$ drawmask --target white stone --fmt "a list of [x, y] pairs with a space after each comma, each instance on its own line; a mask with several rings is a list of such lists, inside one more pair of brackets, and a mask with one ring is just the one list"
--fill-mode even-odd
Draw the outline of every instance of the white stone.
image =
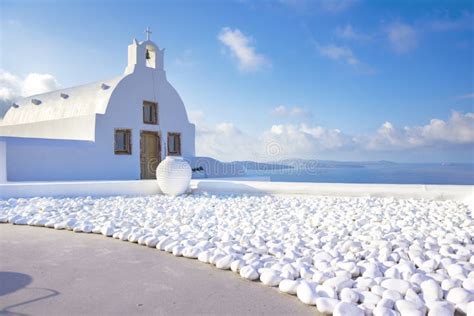
[[25, 218], [20, 217], [20, 218], [15, 219], [13, 222], [14, 225], [27, 225], [28, 220]]
[[216, 261], [216, 267], [219, 269], [227, 270], [230, 269], [230, 264], [231, 266], [232, 261], [234, 261], [234, 257], [231, 255], [227, 255], [223, 257]]
[[148, 237], [147, 235], [143, 235], [141, 236], [137, 239], [137, 243], [140, 245], [146, 245], [145, 241]]
[[440, 300], [443, 298], [443, 294], [442, 290], [440, 286], [437, 281], [431, 280], [427, 280], [423, 282], [420, 285], [424, 300], [435, 301]]
[[102, 235], [109, 237], [111, 237], [112, 236], [114, 232], [114, 228], [110, 226], [106, 226], [102, 227], [101, 231]]
[[184, 248], [185, 247], [183, 247], [179, 245], [175, 245], [172, 249], [172, 254], [177, 257], [182, 256], [182, 252]]
[[165, 246], [166, 247], [170, 244], [174, 242], [174, 240], [172, 238], [168, 237], [162, 239], [157, 243], [156, 248], [160, 250], [165, 250]]
[[299, 282], [298, 280], [294, 280], [284, 279], [279, 284], [279, 290], [282, 292], [293, 295], [296, 295]]
[[466, 303], [469, 302], [474, 299], [473, 297], [474, 297], [470, 292], [465, 289], [459, 287], [457, 288], [453, 288], [448, 292], [446, 296], [446, 300], [454, 304]]
[[337, 299], [338, 297], [337, 293], [335, 289], [331, 287], [322, 285], [317, 285], [315, 289], [318, 297], [325, 297]]
[[466, 304], [466, 312], [467, 316], [474, 316], [474, 301], [472, 301]]
[[422, 311], [423, 315], [426, 311], [425, 301], [412, 289], [408, 289], [406, 294], [405, 295], [405, 300], [409, 301], [415, 304], [418, 310]]
[[381, 282], [381, 286], [390, 290], [393, 290], [398, 292], [404, 295], [406, 292], [410, 287], [410, 283], [407, 281], [399, 279], [388, 279]]
[[378, 307], [377, 305], [377, 307], [373, 309], [372, 314], [375, 316], [399, 316], [400, 314], [400, 313], [390, 308], [382, 307]]
[[214, 264], [212, 265], [216, 265], [216, 264], [219, 260], [225, 256], [225, 255], [219, 252], [213, 252], [215, 253], [211, 255], [209, 259], [209, 263]]
[[323, 284], [324, 286], [331, 287], [335, 289], [339, 292], [340, 291], [344, 288], [351, 288], [354, 283], [355, 282], [351, 279], [344, 276], [339, 276], [326, 280]]
[[370, 291], [375, 294], [379, 296], [382, 296], [383, 294], [386, 290], [385, 288], [379, 285], [375, 285], [371, 287]]
[[237, 259], [233, 261], [230, 266], [231, 270], [236, 273], [239, 272], [242, 267], [245, 266], [245, 261], [244, 261], [240, 259]]
[[454, 278], [459, 275], [463, 275], [465, 272], [464, 268], [461, 265], [457, 264], [452, 264], [448, 266], [447, 265], [446, 269], [450, 277]]
[[403, 316], [422, 316], [425, 314], [420, 310], [418, 309], [416, 304], [412, 302], [405, 300], [399, 300], [395, 302], [395, 307], [398, 312]]
[[[173, 240], [164, 247], [164, 250], [167, 252], [172, 253], [174, 247], [179, 246], [179, 241], [177, 240]], [[128, 238], [129, 240], [130, 241], [134, 241], [132, 240], [136, 239], [136, 238], [134, 234], [130, 234]]]
[[355, 289], [356, 288], [362, 290], [366, 290], [370, 288], [372, 286], [376, 284], [377, 284], [374, 280], [374, 279], [366, 277], [358, 277], [354, 284]]
[[200, 261], [205, 263], [209, 263], [210, 256], [211, 256], [210, 252], [206, 250], [207, 251], [203, 251], [198, 254], [198, 258], [196, 258]]
[[297, 288], [297, 296], [299, 300], [305, 304], [310, 305], [315, 305], [316, 303], [316, 298], [317, 298], [315, 290], [309, 283], [303, 280], [304, 281], [301, 281]]
[[332, 277], [332, 275], [328, 273], [325, 273], [320, 271], [316, 271], [313, 273], [312, 280], [314, 281], [320, 284], [321, 284]]
[[394, 307], [394, 301], [388, 298], [383, 298], [381, 299], [380, 299], [376, 306], [379, 307], [381, 307], [391, 309]]
[[381, 300], [381, 297], [369, 291], [363, 291], [359, 293], [360, 297], [360, 301], [363, 303], [367, 303], [376, 306], [379, 301]]
[[366, 303], [362, 303], [358, 305], [358, 309], [359, 307], [364, 313], [364, 315], [372, 316], [373, 315], [372, 311], [376, 308], [376, 306], [371, 304]]
[[455, 311], [454, 306], [444, 301], [438, 301], [433, 304], [432, 303], [429, 309], [428, 316], [453, 316]]
[[138, 243], [138, 240], [143, 236], [138, 233], [130, 233], [128, 237], [128, 241], [134, 243]]
[[441, 286], [442, 290], [447, 291], [448, 291], [453, 288], [457, 287], [461, 287], [462, 283], [460, 280], [454, 279], [446, 279], [441, 282]]
[[288, 279], [293, 280], [295, 279], [294, 274], [289, 271], [284, 271], [280, 273], [280, 277], [283, 279]]
[[462, 287], [467, 290], [474, 293], [474, 278], [466, 278], [462, 283]]
[[395, 302], [396, 301], [403, 299], [403, 295], [400, 292], [392, 290], [387, 290], [383, 293], [382, 298], [386, 298], [390, 299]]
[[249, 280], [257, 280], [259, 277], [259, 275], [257, 271], [252, 266], [246, 265], [248, 266], [245, 266], [240, 269], [240, 273], [241, 277], [242, 277]]
[[151, 248], [155, 248], [158, 242], [158, 239], [156, 237], [152, 236], [147, 238], [146, 237], [145, 244], [146, 246]]
[[362, 276], [370, 279], [374, 279], [374, 278], [383, 276], [383, 275], [378, 266], [377, 265], [377, 264], [370, 262], [365, 266], [365, 270], [362, 275]]
[[339, 296], [340, 300], [344, 302], [353, 303], [357, 303], [359, 300], [359, 294], [355, 291], [353, 289], [347, 288], [343, 288], [340, 293]]
[[334, 307], [334, 311], [333, 315], [336, 316], [364, 316], [364, 311], [353, 304], [345, 302], [340, 302]]
[[195, 247], [185, 247], [183, 250], [183, 257], [189, 258], [192, 259], [197, 259], [200, 252], [200, 249]]
[[260, 281], [264, 284], [270, 286], [278, 286], [280, 282], [282, 279], [279, 273], [274, 270], [270, 269], [265, 271], [260, 275]]
[[318, 297], [316, 300], [316, 305], [317, 309], [320, 313], [327, 314], [333, 314], [335, 307], [340, 301], [336, 299], [323, 297]]

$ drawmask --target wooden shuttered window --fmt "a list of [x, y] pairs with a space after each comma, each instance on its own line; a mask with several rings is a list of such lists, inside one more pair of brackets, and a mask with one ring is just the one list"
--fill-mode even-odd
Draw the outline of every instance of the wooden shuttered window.
[[115, 129], [114, 142], [114, 150], [115, 154], [130, 154], [132, 153], [131, 138], [131, 129]]
[[168, 133], [167, 142], [168, 151], [168, 155], [173, 156], [181, 156], [181, 137], [180, 133]]
[[143, 123], [148, 124], [152, 124], [157, 125], [158, 123], [158, 105], [156, 102], [144, 101], [143, 104]]

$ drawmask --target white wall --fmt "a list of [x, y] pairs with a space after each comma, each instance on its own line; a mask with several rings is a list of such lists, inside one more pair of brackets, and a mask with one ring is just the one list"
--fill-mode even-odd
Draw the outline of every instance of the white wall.
[[[105, 115], [97, 115], [96, 120], [95, 142], [8, 138], [7, 167], [9, 181], [51, 181], [74, 180], [134, 180], [140, 178], [140, 130], [157, 131], [161, 133], [162, 141], [162, 159], [166, 154], [166, 138], [167, 132], [180, 132], [182, 140], [182, 156], [195, 156], [195, 126], [189, 123], [183, 102], [176, 91], [167, 80], [164, 71], [143, 67], [136, 67], [134, 73], [123, 78], [112, 93]], [[132, 128], [132, 155], [114, 155], [114, 132], [115, 128]], [[142, 104], [144, 100], [154, 101], [155, 97], [159, 105], [159, 125], [149, 125], [143, 123]]]
[[[194, 193], [207, 192], [214, 194], [226, 193], [239, 194], [271, 194], [294, 195], [310, 195], [315, 196], [386, 197], [445, 200], [449, 199], [462, 202], [470, 206], [474, 211], [474, 186], [470, 185], [407, 185], [385, 184], [348, 184], [326, 183], [302, 183], [251, 181], [240, 181], [236, 179], [211, 179], [191, 180], [190, 187]], [[134, 195], [148, 195], [160, 193], [159, 186], [155, 180], [143, 180], [139, 181], [110, 181], [66, 182], [32, 183], [24, 182], [0, 184], [0, 199], [42, 196], [89, 196]]]
[[0, 183], [3, 183], [7, 181], [7, 177], [6, 160], [6, 143], [4, 140], [0, 139]]
[[12, 182], [5, 184], [0, 184], [0, 199], [38, 197], [60, 197], [65, 196], [69, 197], [86, 196], [90, 196], [97, 197], [123, 195], [133, 196], [159, 194], [160, 190], [156, 180], [140, 180], [138, 181], [95, 181], [73, 182]]
[[474, 206], [474, 186], [470, 185], [433, 185], [411, 184], [363, 184], [341, 183], [316, 183], [294, 182], [276, 182], [254, 181], [239, 181], [239, 179], [205, 179], [201, 180], [193, 180], [191, 186], [195, 192], [231, 193], [234, 194], [274, 194], [297, 195], [329, 196], [360, 197], [366, 196], [377, 197], [414, 198], [418, 199], [422, 198], [434, 200], [446, 200], [450, 199], [464, 202]]

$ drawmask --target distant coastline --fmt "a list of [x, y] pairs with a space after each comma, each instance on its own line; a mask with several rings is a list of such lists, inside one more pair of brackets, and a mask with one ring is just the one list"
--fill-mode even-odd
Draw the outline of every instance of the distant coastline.
[[207, 178], [253, 176], [264, 176], [273, 181], [293, 182], [364, 183], [399, 184], [445, 184], [470, 185], [474, 184], [474, 164], [470, 163], [400, 163], [388, 161], [364, 161], [360, 162], [321, 160], [289, 159], [267, 162], [244, 161], [222, 162], [211, 158], [197, 157], [191, 161], [193, 168], [203, 167], [202, 171], [192, 175], [196, 178]]

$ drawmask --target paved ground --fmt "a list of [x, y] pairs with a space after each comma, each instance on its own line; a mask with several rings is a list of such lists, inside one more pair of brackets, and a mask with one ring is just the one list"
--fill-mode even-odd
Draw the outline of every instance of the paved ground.
[[155, 314], [177, 315], [200, 314], [232, 314], [237, 315], [260, 314], [314, 315], [316, 311], [315, 307], [308, 307], [301, 303], [294, 297], [282, 294], [257, 282], [246, 281], [231, 272], [218, 270], [214, 267], [194, 260], [179, 258], [157, 250], [92, 234], [81, 234], [44, 228], [0, 224], [0, 314], [21, 315], [77, 315], [81, 314], [96, 315], [114, 315]]

